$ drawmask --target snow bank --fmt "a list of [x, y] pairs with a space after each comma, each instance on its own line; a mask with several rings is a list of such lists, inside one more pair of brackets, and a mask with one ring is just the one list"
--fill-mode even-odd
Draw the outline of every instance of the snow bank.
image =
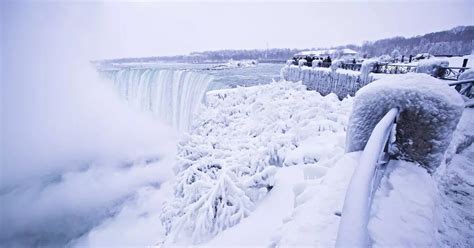
[[329, 68], [321, 68], [317, 67], [315, 68], [292, 66], [284, 66], [281, 71], [281, 78], [286, 80], [295, 82], [300, 81], [307, 86], [309, 90], [314, 90], [324, 95], [334, 93], [341, 99], [349, 95], [353, 96], [355, 92], [373, 80], [371, 75], [367, 76], [364, 80], [359, 72], [340, 69], [333, 71]]
[[474, 243], [474, 214], [471, 207], [474, 206], [474, 159], [474, 146], [471, 145], [461, 152], [455, 155], [448, 165], [445, 173], [440, 181], [439, 187], [442, 192], [440, 201], [437, 207], [439, 218], [437, 223], [438, 229], [436, 240], [438, 247], [473, 247]]
[[[181, 141], [178, 148], [177, 180], [175, 186], [175, 197], [165, 205], [162, 219], [168, 235], [165, 243], [172, 244], [200, 243], [207, 240], [224, 230], [236, 224], [249, 215], [256, 205], [274, 185], [274, 175], [278, 166], [305, 163], [313, 164], [324, 159], [328, 151], [323, 149], [312, 151], [307, 148], [296, 149], [305, 146], [304, 141], [310, 137], [314, 138], [321, 137], [320, 146], [333, 133], [344, 135], [348, 112], [351, 106], [351, 98], [341, 101], [333, 94], [324, 97], [313, 91], [307, 91], [305, 86], [300, 83], [286, 82], [275, 82], [262, 86], [212, 91], [207, 94], [207, 104], [188, 136]], [[334, 144], [340, 147], [337, 151], [342, 152], [343, 137], [339, 137]], [[318, 141], [313, 140], [308, 143], [314, 144]]]
[[474, 109], [466, 107], [460, 120], [454, 136], [447, 153], [447, 158], [445, 166], [445, 170], [438, 169], [435, 174], [441, 194], [441, 198], [437, 207], [439, 217], [437, 221], [438, 229], [436, 240], [437, 239], [437, 247], [473, 247], [474, 243], [474, 212], [471, 210], [474, 205], [474, 159], [474, 148], [473, 144], [474, 140]]
[[295, 196], [293, 212], [285, 219], [283, 224], [276, 234], [274, 235], [271, 247], [333, 247], [335, 246], [338, 229], [346, 191], [353, 172], [357, 165], [360, 154], [359, 152], [346, 154], [338, 160], [334, 161], [328, 169], [325, 176], [310, 180], [306, 180], [302, 182], [294, 188]]
[[428, 59], [419, 61], [416, 70], [417, 73], [425, 73], [432, 76], [436, 77], [440, 77], [443, 73], [443, 71], [442, 67], [448, 67], [450, 63], [446, 60], [442, 59], [436, 59], [432, 58], [434, 59]]
[[390, 108], [399, 108], [400, 112], [397, 125], [395, 148], [391, 153], [397, 158], [418, 162], [424, 167], [431, 171], [440, 165], [444, 155], [463, 110], [463, 101], [459, 94], [444, 82], [425, 74], [410, 73], [381, 79], [366, 86], [357, 93], [351, 116], [347, 134], [346, 151], [350, 152], [363, 150], [374, 127]]
[[438, 193], [434, 180], [424, 169], [411, 162], [393, 160], [388, 165], [386, 172], [386, 176], [382, 179], [380, 187], [375, 194], [371, 210], [371, 217], [368, 226], [369, 233], [373, 247], [435, 247], [435, 234], [437, 230], [435, 225], [437, 197]]

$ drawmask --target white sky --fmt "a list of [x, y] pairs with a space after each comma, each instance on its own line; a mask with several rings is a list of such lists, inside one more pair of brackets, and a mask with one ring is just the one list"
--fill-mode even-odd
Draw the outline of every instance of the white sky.
[[[26, 4], [36, 14], [60, 23], [63, 18], [68, 19], [67, 25], [82, 32], [96, 32], [91, 43], [100, 44], [100, 57], [130, 57], [185, 54], [194, 51], [225, 49], [244, 49], [265, 48], [267, 44], [271, 48], [299, 48], [322, 47], [349, 44], [360, 44], [365, 40], [373, 40], [398, 36], [410, 36], [448, 29], [460, 25], [474, 25], [474, 1], [466, 1], [346, 1], [324, 2], [215, 2], [180, 2], [176, 3], [164, 2], [82, 2], [78, 4], [66, 3], [45, 3]], [[28, 18], [20, 7], [15, 18]], [[60, 15], [55, 19], [50, 17]]]

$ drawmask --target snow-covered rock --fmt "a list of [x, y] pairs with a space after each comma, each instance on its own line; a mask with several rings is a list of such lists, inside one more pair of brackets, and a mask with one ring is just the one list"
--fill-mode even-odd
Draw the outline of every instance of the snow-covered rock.
[[[252, 212], [260, 201], [274, 185], [274, 175], [278, 167], [286, 165], [313, 165], [320, 162], [329, 161], [335, 156], [343, 153], [344, 132], [352, 100], [348, 98], [341, 101], [333, 94], [324, 97], [313, 91], [307, 91], [305, 86], [300, 83], [286, 82], [275, 82], [270, 84], [260, 86], [212, 91], [207, 94], [206, 104], [188, 136], [181, 141], [178, 148], [178, 162], [176, 166], [177, 175], [174, 198], [166, 203], [161, 218], [167, 232], [166, 244], [181, 244], [200, 243], [208, 240], [220, 232], [238, 223]], [[308, 177], [316, 177], [319, 171], [307, 170]], [[327, 150], [323, 147], [327, 142]]]
[[347, 133], [346, 148], [347, 152], [363, 150], [368, 139], [374, 127], [390, 108], [399, 108], [400, 112], [397, 123], [395, 149], [391, 151], [392, 155], [400, 159], [418, 162], [431, 172], [440, 165], [446, 150], [451, 140], [454, 131], [463, 111], [464, 103], [459, 94], [445, 82], [425, 74], [410, 73], [381, 79], [370, 84], [358, 91], [353, 108]]
[[292, 66], [284, 66], [281, 71], [281, 78], [286, 80], [295, 82], [302, 81], [303, 84], [307, 86], [309, 90], [314, 90], [324, 95], [334, 93], [341, 99], [349, 95], [353, 96], [357, 90], [374, 80], [373, 79], [372, 75], [367, 76], [364, 81], [359, 72], [340, 69], [333, 71], [329, 68], [313, 67], [315, 68]]

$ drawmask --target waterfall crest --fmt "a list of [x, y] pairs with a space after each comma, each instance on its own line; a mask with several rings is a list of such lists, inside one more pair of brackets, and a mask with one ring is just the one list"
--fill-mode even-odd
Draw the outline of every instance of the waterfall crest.
[[193, 116], [196, 112], [213, 77], [209, 75], [187, 70], [180, 70], [145, 68], [136, 69], [126, 68], [107, 72], [107, 77], [112, 79], [121, 97], [134, 107], [144, 111], [150, 111], [158, 116], [170, 125], [174, 127], [179, 131], [185, 131], [189, 129]]

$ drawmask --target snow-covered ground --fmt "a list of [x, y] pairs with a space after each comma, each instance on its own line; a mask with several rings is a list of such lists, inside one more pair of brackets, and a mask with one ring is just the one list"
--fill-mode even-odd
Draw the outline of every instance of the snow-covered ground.
[[[346, 191], [353, 172], [358, 166], [359, 152], [344, 154], [346, 130], [353, 100], [349, 98], [340, 101], [332, 94], [324, 97], [313, 91], [307, 91], [303, 84], [283, 81], [259, 86], [211, 91], [207, 93], [206, 102], [193, 125], [192, 131], [182, 139], [178, 146], [177, 178], [155, 187], [144, 187], [115, 215], [72, 244], [96, 246], [131, 245], [162, 245], [172, 247], [178, 245], [193, 245], [209, 247], [334, 247]], [[374, 247], [405, 246], [409, 247], [449, 245], [468, 246], [473, 243], [472, 229], [473, 217], [470, 211], [472, 200], [471, 163], [473, 134], [470, 125], [473, 121], [471, 109], [466, 109], [456, 134], [453, 147], [448, 154], [449, 160], [445, 172], [433, 177], [416, 164], [403, 161], [391, 161], [375, 197], [368, 228]], [[463, 151], [456, 155], [456, 150], [464, 146]], [[160, 217], [164, 225], [159, 224]], [[450, 192], [443, 195], [439, 192]]]

